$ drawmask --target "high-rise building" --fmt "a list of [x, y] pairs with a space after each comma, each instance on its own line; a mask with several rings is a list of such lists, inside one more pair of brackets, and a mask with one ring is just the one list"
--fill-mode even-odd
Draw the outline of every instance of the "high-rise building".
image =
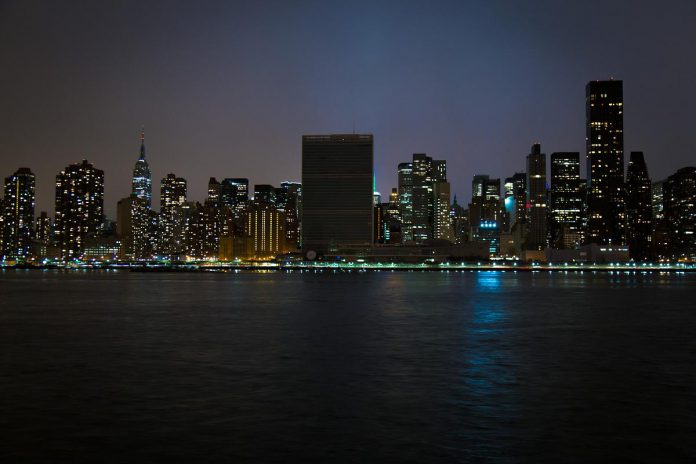
[[302, 177], [303, 198], [302, 217], [302, 239], [303, 251], [313, 257], [315, 253], [326, 253], [345, 248], [369, 246], [373, 240], [373, 135], [341, 134], [339, 135], [305, 135], [302, 139]]
[[160, 233], [160, 254], [169, 257], [182, 254], [185, 250], [185, 244], [184, 235], [186, 227], [186, 213], [184, 209], [187, 199], [187, 183], [185, 179], [178, 177], [175, 174], [171, 173], [161, 180], [160, 189], [160, 225], [159, 229]]
[[61, 251], [62, 259], [79, 259], [82, 254], [86, 239], [91, 235], [99, 233], [104, 223], [104, 172], [96, 168], [85, 159], [80, 163], [73, 164], [68, 166], [56, 176], [55, 213], [55, 240]]
[[53, 225], [51, 219], [45, 211], [42, 211], [38, 217], [36, 218], [34, 230], [34, 236], [36, 240], [45, 244], [49, 244], [52, 240], [52, 235]]
[[492, 179], [487, 175], [475, 175], [472, 182], [472, 200], [468, 208], [469, 216], [468, 220], [469, 232], [469, 240], [475, 242], [484, 242], [488, 243], [491, 254], [497, 253], [499, 249], [501, 227], [503, 223], [504, 212], [501, 205], [500, 194], [501, 186], [500, 179]]
[[392, 188], [388, 203], [383, 203], [382, 205], [383, 231], [384, 243], [391, 244], [398, 244], [402, 243], [401, 230], [401, 212], [399, 198], [399, 192], [397, 188]]
[[551, 184], [549, 218], [549, 242], [553, 248], [576, 248], [584, 242], [583, 231], [583, 208], [584, 202], [580, 174], [580, 152], [556, 152], [551, 154]]
[[469, 224], [469, 211], [458, 204], [456, 195], [454, 195], [452, 206], [451, 204], [450, 214], [455, 243], [459, 244], [467, 242], [469, 238], [470, 229]]
[[145, 157], [144, 131], [141, 131], [141, 144], [139, 157], [135, 164], [133, 171], [132, 184], [132, 195], [145, 200], [148, 208], [151, 208], [152, 192], [152, 186], [150, 169]]
[[527, 202], [529, 205], [529, 209], [527, 217], [527, 238], [526, 245], [528, 249], [545, 249], [547, 242], [547, 218], [546, 214], [547, 204], [546, 179], [546, 158], [545, 154], [541, 152], [540, 144], [534, 144], [531, 148], [531, 152], [527, 157]]
[[254, 187], [254, 203], [260, 204], [261, 203], [276, 206], [277, 193], [275, 187], [271, 185], [267, 184], [255, 184]]
[[278, 205], [278, 209], [285, 215], [285, 223], [286, 245], [289, 251], [293, 251], [301, 248], [300, 238], [301, 236], [301, 225], [300, 220], [302, 208], [302, 183], [290, 182], [281, 182], [279, 191], [277, 195]]
[[187, 224], [186, 243], [187, 241], [186, 251], [187, 255], [196, 259], [215, 259], [218, 257], [220, 248], [220, 222], [219, 209], [215, 203], [211, 200], [207, 200], [204, 204], [196, 203], [190, 206]]
[[261, 259], [273, 258], [277, 255], [286, 252], [285, 243], [286, 236], [285, 231], [285, 215], [270, 203], [261, 200], [258, 202], [255, 201], [250, 207], [247, 217], [247, 224], [248, 236], [253, 244], [254, 257]]
[[663, 219], [663, 187], [664, 181], [657, 181], [652, 183], [651, 190], [651, 197], [652, 213], [654, 224], [658, 221]]
[[516, 173], [511, 177], [506, 178], [504, 185], [504, 207], [507, 214], [510, 229], [517, 224], [526, 224], [527, 204], [527, 178], [526, 173]]
[[625, 244], [624, 154], [623, 129], [623, 100], [622, 81], [618, 80], [588, 82], [586, 89], [586, 132], [588, 191], [587, 205], [588, 225], [586, 241], [590, 243], [621, 245]]
[[398, 166], [398, 185], [399, 203], [401, 222], [401, 234], [403, 243], [414, 241], [413, 230], [413, 165], [410, 163], [400, 163]]
[[648, 260], [651, 254], [651, 244], [653, 224], [652, 219], [652, 197], [651, 193], [652, 187], [644, 157], [643, 152], [631, 152], [626, 179], [626, 234], [630, 257], [637, 261]]
[[450, 184], [446, 181], [437, 181], [433, 183], [433, 238], [453, 242], [455, 241], [452, 225], [450, 197]]
[[3, 245], [0, 251], [5, 258], [26, 259], [31, 255], [31, 247], [33, 236], [35, 205], [35, 177], [29, 168], [19, 168], [14, 174], [5, 178], [3, 208], [2, 213], [3, 219], [1, 232]]
[[680, 169], [665, 180], [663, 186], [664, 220], [669, 225], [671, 232], [669, 240], [669, 247], [672, 258], [681, 260], [688, 259], [696, 261], [696, 167], [686, 167]]
[[[420, 243], [433, 238], [444, 238], [435, 236], [436, 219], [434, 186], [436, 182], [446, 183], [446, 162], [442, 160], [434, 160], [425, 154], [413, 154], [411, 175], [412, 181], [412, 230], [413, 240]], [[445, 221], [444, 217], [449, 215], [449, 198], [447, 199], [445, 208], [443, 198], [439, 197], [440, 213], [444, 215], [441, 219], [441, 229]], [[442, 196], [446, 190], [449, 195], [449, 184], [440, 186], [438, 195]]]
[[224, 178], [221, 184], [221, 191], [222, 203], [223, 205], [231, 208], [234, 212], [236, 217], [241, 218], [247, 205], [249, 198], [248, 194], [249, 190], [249, 182], [247, 178]]
[[133, 194], [118, 201], [117, 206], [117, 227], [116, 234], [120, 242], [121, 246], [119, 254], [120, 259], [129, 261], [146, 260], [152, 257], [151, 235], [152, 231], [150, 213], [151, 212], [146, 199]]

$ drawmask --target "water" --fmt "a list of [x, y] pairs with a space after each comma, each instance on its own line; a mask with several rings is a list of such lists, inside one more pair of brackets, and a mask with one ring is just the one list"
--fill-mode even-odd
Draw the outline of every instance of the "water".
[[209, 462], [550, 462], [695, 462], [696, 451], [696, 275], [532, 273], [383, 273], [151, 274], [120, 272], [0, 271], [0, 462]]

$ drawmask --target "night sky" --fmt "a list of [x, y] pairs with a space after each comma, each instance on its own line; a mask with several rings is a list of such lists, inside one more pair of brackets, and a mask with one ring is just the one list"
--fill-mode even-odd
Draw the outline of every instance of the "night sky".
[[0, 174], [4, 177], [25, 165], [37, 174], [37, 210], [53, 211], [55, 174], [68, 164], [86, 158], [105, 171], [105, 211], [113, 218], [117, 200], [129, 194], [131, 170], [138, 156], [140, 125], [145, 126], [147, 154], [153, 176], [153, 195], [159, 198], [159, 180], [170, 171], [189, 180], [189, 198], [203, 201], [208, 177], [248, 177], [251, 184], [301, 179], [301, 134], [355, 132], [374, 134], [377, 187], [384, 195], [397, 185], [396, 165], [418, 151], [448, 161], [448, 177], [462, 204], [470, 199], [472, 175], [481, 173], [503, 178], [523, 169], [531, 143], [541, 142], [543, 151], [584, 151], [584, 86], [589, 79], [624, 79], [625, 151], [644, 150], [651, 177], [661, 179], [683, 166], [696, 164], [696, 3], [692, 1], [463, 2], [333, 2], [153, 2], [97, 1], [41, 2], [0, 0]]

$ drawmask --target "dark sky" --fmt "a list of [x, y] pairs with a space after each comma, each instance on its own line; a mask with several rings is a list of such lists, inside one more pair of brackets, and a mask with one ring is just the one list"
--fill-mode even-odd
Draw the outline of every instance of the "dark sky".
[[450, 2], [249, 1], [245, 2], [0, 1], [0, 174], [7, 176], [20, 166], [28, 166], [37, 174], [37, 210], [53, 211], [53, 181], [58, 170], [85, 157], [106, 172], [106, 211], [113, 217], [117, 200], [129, 194], [131, 169], [138, 155], [140, 125], [144, 125], [155, 196], [159, 196], [159, 179], [171, 171], [189, 180], [189, 198], [203, 200], [208, 177], [249, 177], [252, 184], [299, 180], [302, 133], [372, 132], [375, 136], [375, 167], [378, 189], [385, 195], [396, 183], [396, 165], [418, 151], [447, 161], [452, 191], [468, 202], [473, 174], [484, 173], [503, 178], [522, 169], [531, 144], [539, 141], [544, 151], [584, 151], [584, 86], [588, 80], [611, 78], [624, 79], [625, 151], [644, 150], [652, 178], [662, 178], [684, 165], [696, 164], [696, 1]]

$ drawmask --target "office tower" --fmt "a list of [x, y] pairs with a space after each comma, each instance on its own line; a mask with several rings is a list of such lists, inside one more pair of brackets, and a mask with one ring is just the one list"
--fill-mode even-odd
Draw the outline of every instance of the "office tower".
[[132, 184], [132, 195], [145, 200], [148, 208], [151, 208], [152, 190], [151, 175], [148, 163], [145, 158], [144, 131], [141, 131], [141, 144], [139, 157], [135, 164], [133, 171]]
[[241, 218], [247, 205], [249, 199], [248, 195], [249, 189], [249, 181], [245, 178], [225, 178], [221, 183], [221, 199], [223, 205], [229, 207], [234, 211], [235, 217]]
[[62, 259], [79, 259], [84, 248], [85, 240], [91, 235], [97, 234], [102, 228], [104, 220], [104, 172], [96, 168], [85, 159], [80, 163], [73, 164], [68, 166], [56, 176], [55, 215], [55, 240], [61, 251]]
[[276, 201], [278, 210], [284, 214], [285, 218], [285, 240], [287, 251], [294, 251], [301, 248], [300, 238], [301, 234], [301, 225], [300, 221], [302, 204], [302, 184], [297, 182], [291, 182], [285, 181], [280, 184], [280, 188], [276, 190]]
[[413, 168], [412, 163], [400, 163], [398, 166], [398, 184], [399, 204], [401, 220], [401, 236], [404, 243], [413, 241]]
[[1, 231], [3, 246], [0, 252], [5, 258], [18, 259], [22, 260], [28, 258], [31, 254], [31, 247], [33, 236], [35, 205], [35, 177], [29, 168], [19, 168], [14, 174], [5, 178], [3, 208], [2, 212], [3, 222]]
[[374, 243], [379, 243], [381, 244], [385, 242], [384, 229], [383, 211], [381, 203], [373, 205], [373, 237]]
[[587, 203], [588, 227], [586, 241], [590, 243], [623, 245], [625, 241], [624, 159], [623, 144], [623, 105], [622, 80], [590, 81], [586, 87], [586, 136], [588, 184], [589, 188]]
[[161, 180], [160, 187], [160, 241], [159, 254], [170, 257], [184, 253], [185, 243], [184, 236], [186, 225], [186, 214], [184, 210], [184, 206], [187, 200], [187, 183], [185, 179], [178, 177], [175, 174], [171, 173]]
[[216, 206], [220, 206], [221, 200], [221, 184], [217, 181], [215, 177], [210, 177], [209, 179], [207, 191], [208, 193], [206, 202], [207, 201]]
[[[413, 154], [412, 163], [400, 163], [399, 168], [399, 188], [402, 195], [402, 225], [406, 224], [409, 239], [419, 243], [435, 238], [451, 239], [451, 235], [440, 237], [436, 236], [436, 227], [439, 227], [440, 233], [445, 233], [445, 223], [449, 221], [449, 197], [445, 203], [443, 195], [450, 185], [445, 186], [446, 181], [446, 162], [442, 160], [435, 160], [424, 154]], [[438, 197], [435, 196], [434, 187], [437, 182], [444, 183], [439, 187]], [[436, 212], [436, 200], [438, 201], [440, 218], [440, 224], [436, 225], [438, 212]]]
[[526, 245], [528, 249], [545, 249], [547, 241], [547, 223], [546, 210], [547, 206], [546, 193], [546, 158], [544, 153], [541, 153], [541, 149], [539, 144], [534, 144], [531, 149], [531, 153], [527, 157], [527, 201], [529, 208], [527, 222], [528, 226], [527, 239]]
[[398, 188], [392, 188], [388, 203], [382, 203], [383, 229], [384, 243], [391, 244], [398, 244], [402, 243], [401, 230], [401, 213]]
[[469, 205], [469, 240], [475, 242], [486, 242], [489, 246], [490, 253], [495, 255], [499, 251], [500, 235], [504, 212], [501, 206], [500, 195], [501, 184], [499, 179], [492, 179], [487, 175], [475, 175], [472, 182], [472, 201]]
[[152, 230], [151, 225], [150, 209], [147, 200], [132, 193], [131, 195], [118, 201], [117, 206], [117, 227], [116, 234], [120, 241], [121, 245], [119, 256], [120, 259], [129, 261], [146, 260], [152, 258], [151, 234]]
[[509, 219], [509, 230], [516, 224], [526, 224], [527, 200], [526, 186], [527, 180], [526, 173], [516, 173], [511, 177], [506, 178], [504, 185], [504, 207]]
[[580, 152], [556, 152], [551, 154], [551, 184], [549, 218], [549, 238], [550, 244], [553, 248], [568, 249], [575, 249], [584, 242], [583, 231], [583, 205], [582, 188], [580, 176]]
[[663, 219], [663, 187], [664, 181], [657, 181], [652, 183], [651, 190], [651, 200], [653, 220], [655, 223], [658, 221]]
[[630, 255], [636, 261], [646, 260], [650, 257], [651, 237], [653, 225], [652, 218], [652, 197], [651, 193], [652, 187], [644, 157], [643, 152], [631, 152], [626, 178], [626, 237]]
[[302, 239], [303, 251], [313, 257], [315, 253], [321, 254], [335, 251], [340, 248], [369, 246], [373, 240], [373, 135], [344, 134], [342, 135], [305, 135], [302, 139], [302, 177], [303, 199], [302, 222]]
[[455, 243], [459, 244], [467, 242], [469, 239], [470, 226], [469, 228], [469, 211], [458, 204], [457, 198], [455, 194], [451, 207], [450, 214]]
[[696, 200], [696, 167], [686, 167], [679, 170], [664, 181], [663, 187], [664, 221], [670, 226], [670, 253], [672, 258], [682, 260], [687, 259], [696, 260]]
[[260, 204], [261, 203], [276, 206], [276, 188], [271, 185], [267, 184], [256, 184], [254, 187], [254, 203]]
[[433, 183], [433, 238], [455, 242], [452, 226], [450, 196], [450, 184], [446, 181], [437, 181]]
[[42, 211], [38, 217], [36, 218], [34, 230], [34, 236], [36, 240], [41, 242], [44, 244], [49, 244], [52, 240], [52, 233], [53, 225], [51, 220], [46, 211]]

